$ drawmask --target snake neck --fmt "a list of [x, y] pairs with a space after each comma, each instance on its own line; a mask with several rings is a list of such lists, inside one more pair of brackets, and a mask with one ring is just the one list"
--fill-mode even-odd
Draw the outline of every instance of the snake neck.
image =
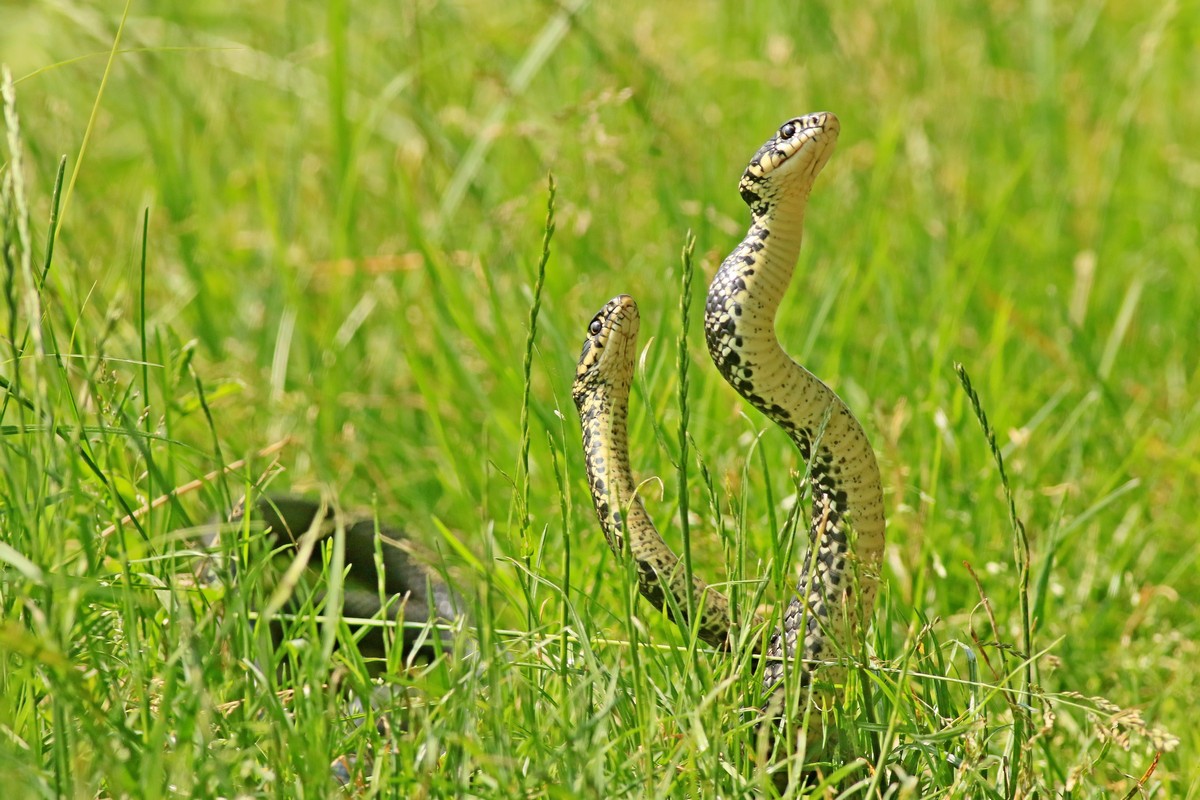
[[[743, 360], [755, 365], [788, 364], [795, 366], [778, 341], [775, 323], [780, 304], [793, 275], [801, 247], [804, 217], [808, 199], [808, 192], [799, 192], [785, 201], [751, 203], [755, 211], [748, 234], [722, 264], [709, 292], [706, 314], [706, 338], [710, 354], [720, 371], [737, 391], [770, 416], [771, 412], [764, 408], [766, 396], [780, 393], [779, 381], [787, 377], [787, 370], [754, 371], [753, 367], [738, 369]], [[787, 225], [776, 224], [777, 220], [789, 220]], [[761, 403], [753, 395], [763, 396]]]
[[793, 275], [801, 246], [804, 219], [809, 191], [797, 191], [785, 199], [769, 202], [750, 195], [744, 178], [743, 195], [752, 207], [752, 224], [744, 239], [723, 262], [710, 287], [706, 305], [705, 323], [706, 341], [710, 355], [722, 376], [753, 405], [784, 428], [794, 440], [800, 431], [793, 431], [785, 424], [797, 399], [789, 393], [798, 377], [805, 382], [818, 380], [792, 360], [783, 349], [776, 335], [776, 317], [783, 297]]
[[[787, 287], [793, 275], [802, 244], [804, 222], [810, 191], [801, 189], [784, 198], [754, 204], [751, 228], [736, 251], [746, 248], [758, 256], [751, 267], [759, 278], [761, 288], [758, 294], [762, 309], [770, 312], [764, 320], [773, 338], [775, 316]], [[785, 226], [776, 223], [780, 220], [789, 220]], [[726, 264], [734, 257], [732, 253]], [[743, 266], [747, 263], [743, 257]]]
[[[599, 389], [581, 411], [585, 464], [596, 514], [610, 549], [617, 554], [626, 553], [633, 558], [638, 570], [639, 590], [655, 608], [669, 610], [665, 593], [674, 587], [667, 583], [678, 562], [663, 541], [645, 508], [633, 479], [628, 454], [627, 410], [629, 386], [623, 384]], [[686, 608], [687, 601], [683, 594], [675, 593], [679, 608]]]
[[586, 470], [597, 516], [609, 546], [617, 553], [624, 549], [624, 532], [631, 528], [641, 528], [652, 524], [637, 493], [632, 479], [627, 446], [627, 421], [624, 409], [627, 405], [629, 386], [620, 386], [597, 391], [581, 409], [582, 430]]

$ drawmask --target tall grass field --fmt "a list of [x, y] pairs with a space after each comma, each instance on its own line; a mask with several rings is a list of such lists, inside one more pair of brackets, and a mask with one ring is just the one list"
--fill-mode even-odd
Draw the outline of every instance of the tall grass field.
[[[1185, 2], [796, 3], [407, 0], [397, 3], [0, 0], [2, 276], [0, 307], [0, 796], [16, 798], [778, 797], [855, 798], [1200, 798], [1200, 4]], [[778, 319], [784, 349], [840, 393], [867, 430], [883, 475], [889, 533], [879, 600], [833, 703], [800, 703], [786, 730], [817, 724], [831, 736], [834, 758], [772, 748], [758, 723], [762, 673], [749, 646], [717, 653], [638, 597], [633, 564], [608, 551], [592, 510], [570, 387], [589, 319], [614, 294], [636, 297], [643, 325], [630, 414], [631, 455], [644, 500], [665, 538], [748, 619], [756, 606], [777, 616], [796, 584], [808, 506], [802, 458], [779, 428], [740, 400], [710, 364], [700, 323], [707, 283], [750, 223], [736, 184], [751, 155], [787, 118], [824, 109], [840, 116], [842, 137], [811, 198], [799, 264]], [[417, 555], [462, 594], [470, 614], [430, 663], [408, 661], [397, 647], [373, 670], [333, 606], [284, 615], [291, 577], [253, 525], [228, 526], [217, 547], [204, 546], [205, 524], [261, 491], [298, 493], [405, 528]], [[336, 538], [314, 558], [334, 592], [343, 578]], [[352, 782], [340, 787], [329, 766], [342, 755]]]

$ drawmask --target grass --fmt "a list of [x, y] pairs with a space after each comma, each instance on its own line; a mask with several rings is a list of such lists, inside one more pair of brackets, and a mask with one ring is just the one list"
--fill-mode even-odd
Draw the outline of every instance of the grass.
[[[297, 619], [290, 647], [275, 653], [255, 616], [275, 586], [268, 568], [243, 570], [236, 591], [196, 588], [197, 525], [260, 484], [329, 496], [403, 524], [471, 601], [479, 658], [456, 655], [387, 678], [406, 694], [395, 757], [376, 759], [378, 796], [753, 796], [772, 793], [752, 724], [755, 684], [744, 658], [713, 655], [637, 600], [628, 569], [607, 553], [591, 512], [568, 391], [585, 323], [608, 297], [628, 291], [642, 307], [645, 351], [631, 413], [632, 454], [660, 528], [708, 581], [727, 581], [741, 606], [783, 599], [791, 580], [789, 523], [803, 507], [798, 457], [781, 433], [744, 406], [708, 365], [695, 321], [708, 279], [747, 224], [735, 183], [748, 157], [785, 117], [826, 108], [842, 117], [842, 142], [814, 192], [800, 264], [780, 320], [785, 346], [845, 398], [865, 425], [882, 463], [890, 522], [885, 588], [843, 701], [825, 720], [849, 754], [838, 791], [849, 797], [1200, 797], [1196, 701], [1200, 347], [1196, 335], [1200, 112], [1192, 101], [1200, 11], [1188, 4], [932, 6], [700, 3], [684, 15], [628, 3], [195, 4], [168, 2], [115, 7], [71, 2], [0, 6], [0, 53], [15, 79], [5, 97], [0, 530], [0, 775], [16, 797], [336, 797], [327, 766], [335, 754], [382, 746], [372, 726], [351, 723], [341, 687], [367, 689], [365, 671], [336, 620]], [[134, 524], [117, 524], [132, 508], [168, 498]], [[258, 552], [248, 528], [225, 546]], [[678, 254], [695, 237], [690, 284]]]

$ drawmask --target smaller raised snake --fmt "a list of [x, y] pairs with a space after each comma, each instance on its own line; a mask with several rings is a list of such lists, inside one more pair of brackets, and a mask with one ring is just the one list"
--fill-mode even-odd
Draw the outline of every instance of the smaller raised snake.
[[[581, 418], [586, 467], [595, 511], [610, 549], [621, 557], [626, 546], [637, 564], [639, 591], [656, 608], [674, 614], [666, 598], [668, 593], [674, 598], [674, 607], [685, 613], [688, 607], [687, 580], [681, 561], [661, 537], [643, 505], [632, 476], [628, 455], [627, 412], [640, 318], [634, 299], [624, 294], [609, 301], [590, 322], [571, 393]], [[694, 575], [691, 592], [699, 614], [698, 638], [720, 648], [727, 644], [730, 621], [728, 599]]]

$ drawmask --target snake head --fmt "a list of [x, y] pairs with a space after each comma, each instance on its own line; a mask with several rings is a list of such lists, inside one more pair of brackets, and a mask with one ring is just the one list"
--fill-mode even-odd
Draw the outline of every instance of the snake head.
[[801, 189], [806, 197], [816, 176], [832, 154], [840, 129], [840, 123], [836, 115], [830, 112], [818, 112], [787, 120], [750, 160], [739, 185], [742, 197], [756, 217], [765, 212], [767, 207], [785, 194]]
[[622, 294], [609, 301], [590, 321], [577, 368], [572, 394], [576, 406], [581, 409], [602, 389], [628, 389], [632, 379], [640, 315], [635, 301], [631, 296]]

